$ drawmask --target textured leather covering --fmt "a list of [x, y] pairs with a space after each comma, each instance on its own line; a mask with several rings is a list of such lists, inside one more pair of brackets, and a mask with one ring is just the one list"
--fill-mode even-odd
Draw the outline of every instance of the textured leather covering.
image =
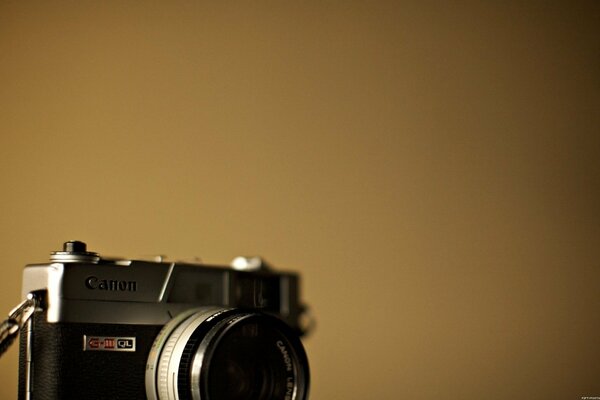
[[[126, 399], [131, 400], [146, 399], [144, 378], [146, 362], [151, 345], [162, 326], [60, 323], [52, 324], [46, 322], [45, 315], [41, 312], [35, 312], [33, 319], [33, 387], [32, 400], [83, 399], [91, 400], [104, 399], [109, 400]], [[136, 352], [83, 351], [83, 335], [126, 337], [136, 337]], [[24, 399], [24, 374], [25, 334], [21, 338], [19, 369], [19, 399]]]

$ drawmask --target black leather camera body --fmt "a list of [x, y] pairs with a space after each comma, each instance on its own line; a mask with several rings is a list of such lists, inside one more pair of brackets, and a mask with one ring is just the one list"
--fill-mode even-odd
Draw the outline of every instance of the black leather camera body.
[[19, 369], [19, 399], [43, 400], [70, 399], [155, 399], [234, 400], [238, 399], [273, 400], [304, 400], [308, 398], [309, 378], [308, 360], [300, 340], [302, 333], [300, 319], [304, 309], [299, 300], [299, 277], [296, 273], [275, 271], [256, 258], [237, 258], [228, 268], [191, 263], [103, 258], [87, 250], [85, 243], [72, 241], [65, 243], [63, 250], [52, 253], [50, 263], [26, 265], [23, 277], [23, 296], [33, 294], [38, 300], [36, 310], [21, 331]]

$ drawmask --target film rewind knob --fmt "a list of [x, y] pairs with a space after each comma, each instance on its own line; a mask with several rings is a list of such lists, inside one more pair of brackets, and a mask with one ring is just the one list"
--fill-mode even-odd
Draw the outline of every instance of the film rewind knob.
[[97, 263], [100, 258], [97, 253], [87, 251], [86, 243], [75, 240], [64, 242], [62, 251], [51, 252], [50, 259], [53, 262], [65, 263], [70, 262], [80, 262]]

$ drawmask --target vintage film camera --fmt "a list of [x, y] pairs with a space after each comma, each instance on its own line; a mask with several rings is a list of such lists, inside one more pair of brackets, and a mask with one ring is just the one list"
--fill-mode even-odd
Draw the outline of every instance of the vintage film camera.
[[299, 300], [299, 277], [296, 273], [276, 272], [256, 259], [237, 258], [229, 268], [187, 263], [103, 258], [87, 250], [84, 242], [72, 241], [64, 244], [63, 250], [52, 253], [50, 263], [26, 265], [23, 275], [23, 295], [35, 300], [35, 310], [22, 328], [20, 336], [19, 399], [107, 399], [282, 400], [303, 400], [308, 398], [309, 370], [307, 358], [299, 338], [303, 333], [300, 321], [304, 309]]

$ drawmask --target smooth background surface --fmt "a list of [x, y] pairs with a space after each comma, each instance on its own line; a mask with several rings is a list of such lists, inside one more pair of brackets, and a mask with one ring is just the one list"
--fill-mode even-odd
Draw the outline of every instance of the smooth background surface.
[[[225, 263], [238, 254], [261, 254], [277, 266], [302, 270], [305, 298], [318, 318], [318, 330], [306, 342], [313, 369], [312, 399], [571, 399], [600, 395], [599, 193], [600, 17], [598, 2], [221, 2], [77, 2], [0, 2], [0, 249], [0, 310], [8, 310], [19, 300], [21, 266], [43, 260], [66, 239], [78, 238], [103, 254], [131, 256], [167, 254], [175, 258], [201, 257], [209, 263]], [[14, 349], [0, 360], [0, 399], [16, 397], [17, 353]]]

